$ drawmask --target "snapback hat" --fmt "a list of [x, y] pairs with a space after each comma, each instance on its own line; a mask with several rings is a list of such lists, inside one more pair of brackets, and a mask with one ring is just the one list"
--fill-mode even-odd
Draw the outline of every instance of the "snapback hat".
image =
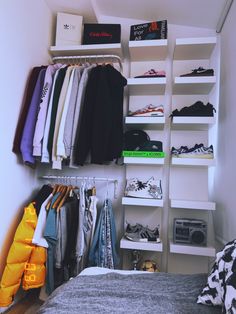
[[143, 145], [145, 142], [150, 141], [150, 139], [148, 135], [145, 131], [141, 130], [129, 130], [124, 133], [124, 150], [131, 150], [129, 151], [135, 150], [139, 147]]

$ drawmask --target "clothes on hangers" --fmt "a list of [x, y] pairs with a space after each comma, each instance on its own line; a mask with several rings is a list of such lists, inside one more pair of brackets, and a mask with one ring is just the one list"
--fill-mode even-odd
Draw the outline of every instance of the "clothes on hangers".
[[43, 197], [47, 198], [50, 191], [46, 186], [43, 186], [34, 198], [34, 200], [25, 207], [23, 216], [15, 232], [14, 239], [9, 251], [0, 284], [0, 307], [5, 307], [11, 304], [15, 295], [17, 292], [21, 284], [24, 290], [28, 290], [34, 288], [42, 287], [45, 282], [45, 276], [46, 270], [45, 266], [46, 258], [46, 249], [41, 246], [35, 246], [32, 242], [37, 223], [37, 216], [35, 204], [39, 205], [40, 207], [43, 201]]
[[104, 202], [103, 207], [101, 211], [95, 232], [92, 244], [89, 255], [89, 261], [91, 266], [96, 266], [108, 268], [113, 269], [118, 265], [119, 261], [118, 255], [116, 251], [116, 230], [115, 223], [112, 206], [112, 203], [110, 199], [106, 199]]
[[[62, 165], [68, 165], [71, 167], [77, 167], [86, 163], [90, 163], [101, 164], [114, 161], [121, 156], [123, 131], [123, 89], [127, 82], [125, 78], [111, 64], [97, 65], [92, 65], [84, 64], [83, 66], [73, 65], [59, 65], [50, 65], [32, 73], [32, 80], [35, 79], [35, 73], [39, 73], [33, 90], [32, 97], [30, 92], [32, 87], [29, 88], [28, 105], [30, 96], [31, 97], [20, 146], [23, 160], [26, 164], [34, 166], [37, 161], [48, 163], [52, 161], [52, 168], [57, 169], [62, 169]], [[23, 122], [24, 114], [21, 118]]]
[[42, 152], [42, 142], [44, 131], [46, 120], [48, 105], [52, 87], [53, 80], [53, 76], [55, 73], [57, 69], [61, 67], [61, 64], [57, 64], [53, 65], [49, 65], [46, 70], [44, 81], [43, 89], [42, 89], [38, 115], [37, 118], [34, 135], [33, 144], [33, 156], [41, 156]]
[[25, 91], [25, 95], [23, 104], [21, 110], [16, 129], [14, 138], [12, 151], [17, 154], [21, 153], [20, 145], [21, 143], [22, 135], [26, 119], [31, 101], [39, 73], [44, 67], [45, 66], [41, 66], [37, 67], [34, 67], [31, 72], [28, 79], [27, 85]]
[[29, 108], [22, 135], [20, 147], [24, 163], [25, 163], [31, 166], [34, 166], [35, 162], [35, 158], [33, 156], [33, 141], [35, 126], [37, 118], [38, 111], [43, 85], [46, 69], [44, 68], [40, 70], [38, 78], [35, 86], [34, 91]]

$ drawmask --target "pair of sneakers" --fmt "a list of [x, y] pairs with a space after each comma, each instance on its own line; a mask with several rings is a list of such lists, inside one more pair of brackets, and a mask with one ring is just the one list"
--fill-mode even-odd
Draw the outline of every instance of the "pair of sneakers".
[[125, 232], [125, 236], [128, 240], [136, 242], [150, 242], [148, 241], [160, 243], [159, 230], [159, 226], [153, 229], [148, 228], [148, 226], [144, 227], [143, 225], [139, 224], [132, 225], [128, 223], [127, 224], [126, 230]]
[[184, 158], [194, 158], [213, 159], [214, 157], [213, 147], [211, 144], [209, 147], [205, 147], [202, 143], [200, 144], [195, 144], [195, 146], [191, 148], [189, 148], [186, 146], [181, 146], [181, 147], [177, 149], [174, 147], [172, 147], [171, 152], [171, 153], [173, 157]]
[[127, 182], [125, 192], [125, 196], [131, 197], [142, 198], [158, 199], [162, 199], [162, 191], [161, 180], [157, 180], [152, 177], [150, 179], [146, 181], [142, 181], [137, 178], [132, 178], [127, 180]]

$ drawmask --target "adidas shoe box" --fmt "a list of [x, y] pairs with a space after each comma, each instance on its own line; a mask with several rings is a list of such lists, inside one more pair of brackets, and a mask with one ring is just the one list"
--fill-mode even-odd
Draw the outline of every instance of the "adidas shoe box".
[[120, 43], [121, 39], [121, 25], [119, 24], [84, 24], [83, 43], [84, 44], [86, 45], [91, 44], [105, 44]]
[[82, 25], [83, 17], [78, 15], [64, 13], [58, 12], [57, 14], [56, 35], [55, 45], [57, 46], [76, 45], [81, 45], [82, 31]]
[[163, 39], [167, 39], [167, 20], [162, 20], [164, 21], [156, 21], [148, 23], [133, 25], [130, 28], [130, 41], [141, 40], [148, 40]]

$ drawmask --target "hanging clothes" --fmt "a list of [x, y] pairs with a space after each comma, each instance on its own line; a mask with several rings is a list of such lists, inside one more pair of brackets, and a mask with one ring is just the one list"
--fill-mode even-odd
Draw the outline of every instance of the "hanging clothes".
[[35, 165], [35, 159], [33, 155], [33, 141], [35, 128], [40, 100], [41, 94], [43, 87], [44, 79], [46, 70], [44, 67], [40, 72], [38, 77], [34, 91], [29, 108], [27, 116], [25, 123], [21, 141], [20, 147], [24, 163], [28, 165], [33, 166]]
[[119, 261], [118, 255], [116, 251], [116, 231], [115, 222], [113, 214], [112, 203], [110, 199], [106, 199], [102, 208], [97, 225], [94, 236], [92, 246], [90, 250], [89, 257], [89, 261], [91, 266], [95, 266], [108, 268], [113, 269], [118, 265]]
[[46, 199], [51, 192], [49, 187], [43, 186], [34, 199], [29, 205], [24, 208], [24, 213], [15, 233], [13, 242], [8, 253], [6, 264], [0, 284], [0, 307], [5, 307], [9, 305], [13, 302], [13, 299], [19, 288], [22, 280], [22, 288], [26, 290], [43, 286], [45, 282], [45, 275], [46, 249], [42, 247], [34, 245], [32, 242], [33, 237], [37, 223], [36, 203], [38, 207], [40, 207], [45, 196]]
[[42, 69], [46, 67], [42, 66], [39, 66], [41, 67], [34, 67], [31, 72], [29, 77], [25, 91], [25, 96], [24, 100], [20, 114], [15, 132], [12, 151], [17, 154], [21, 153], [20, 145], [22, 137], [22, 135], [29, 108], [34, 91], [35, 87], [38, 77], [39, 74]]
[[[105, 66], [98, 66], [92, 69], [86, 86], [85, 97], [81, 120], [80, 127], [76, 135], [76, 139], [74, 147], [74, 156], [75, 164], [80, 165], [84, 164], [89, 153], [91, 153], [91, 163], [100, 164], [121, 157], [123, 137], [123, 87], [127, 84], [127, 80], [115, 68], [108, 64]], [[113, 137], [116, 144], [113, 144]]]
[[46, 70], [44, 81], [44, 83], [41, 95], [39, 110], [36, 123], [33, 142], [33, 156], [41, 156], [42, 152], [42, 143], [44, 131], [45, 126], [49, 100], [51, 93], [52, 86], [53, 80], [53, 76], [55, 73], [57, 69], [61, 67], [61, 64], [57, 64], [53, 65], [49, 65]]

